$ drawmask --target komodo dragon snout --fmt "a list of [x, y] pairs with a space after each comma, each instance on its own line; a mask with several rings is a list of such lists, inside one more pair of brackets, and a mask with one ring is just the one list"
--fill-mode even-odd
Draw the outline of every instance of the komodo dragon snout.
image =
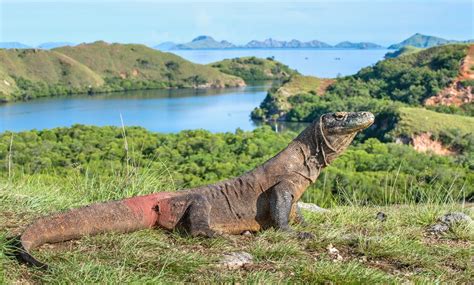
[[369, 112], [337, 112], [323, 115], [321, 118], [325, 132], [329, 135], [335, 135], [348, 134], [360, 131], [368, 127], [373, 124], [374, 120], [374, 115]]
[[328, 145], [334, 148], [334, 150], [339, 154], [347, 148], [357, 133], [372, 125], [374, 121], [374, 115], [369, 112], [338, 112], [326, 114], [320, 117], [320, 132]]
[[357, 133], [371, 125], [375, 118], [370, 112], [338, 112], [324, 115], [311, 124], [284, 149], [261, 165], [241, 176], [212, 184], [177, 192], [163, 192], [92, 205], [41, 218], [29, 226], [19, 238], [17, 256], [29, 264], [44, 268], [48, 267], [37, 260], [28, 252], [46, 243], [52, 243], [108, 232], [129, 232], [152, 227], [158, 227], [169, 230], [183, 228], [192, 235], [200, 235], [212, 237], [219, 233], [238, 234], [248, 231], [254, 232], [271, 227], [291, 232], [290, 222], [297, 221], [296, 204], [310, 184], [315, 182], [322, 170], [348, 147]]

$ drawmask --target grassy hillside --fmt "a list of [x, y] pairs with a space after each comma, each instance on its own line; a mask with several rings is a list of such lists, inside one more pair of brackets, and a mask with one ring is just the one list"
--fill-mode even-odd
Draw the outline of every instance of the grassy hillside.
[[251, 115], [253, 119], [266, 120], [285, 119], [286, 114], [294, 108], [290, 98], [298, 94], [309, 94], [314, 97], [318, 97], [322, 96], [330, 84], [331, 84], [335, 81], [331, 79], [324, 79], [311, 76], [293, 75], [290, 79], [284, 82], [281, 86], [269, 90], [266, 97], [259, 107], [254, 110]]
[[[211, 239], [193, 238], [177, 233], [166, 233], [161, 230], [146, 230], [128, 234], [106, 234], [79, 240], [44, 246], [34, 251], [34, 255], [51, 266], [50, 271], [41, 271], [26, 267], [6, 256], [12, 251], [6, 237], [21, 233], [24, 228], [36, 218], [46, 214], [109, 199], [115, 199], [173, 188], [167, 181], [150, 175], [116, 176], [107, 180], [71, 176], [67, 178], [39, 175], [17, 177], [9, 181], [2, 179], [0, 185], [0, 281], [5, 284], [80, 283], [116, 284], [121, 283], [269, 283], [276, 284], [285, 283], [388, 284], [413, 283], [469, 283], [474, 273], [472, 262], [472, 245], [474, 234], [472, 224], [461, 223], [443, 235], [429, 235], [426, 230], [441, 216], [449, 212], [460, 211], [474, 217], [474, 209], [458, 204], [449, 202], [442, 204], [431, 203], [390, 206], [340, 206], [320, 214], [304, 212], [307, 222], [306, 226], [297, 226], [298, 230], [308, 231], [315, 235], [315, 240], [301, 241], [291, 235], [271, 229], [251, 236], [228, 236]], [[226, 252], [249, 252], [254, 258], [253, 263], [237, 269], [229, 269], [218, 264]], [[380, 210], [386, 214], [387, 219], [383, 222], [375, 218]]]
[[[104, 85], [104, 80], [97, 74], [79, 62], [63, 54], [49, 51], [33, 49], [12, 49], [8, 50], [0, 49], [0, 75], [3, 82], [0, 83], [3, 86], [4, 100], [8, 101], [20, 96], [24, 99], [35, 97], [35, 93], [41, 96], [41, 89], [51, 86], [51, 89], [58, 88], [57, 92], [62, 92], [68, 90], [74, 90], [78, 92], [83, 92], [90, 88], [96, 88]], [[57, 95], [53, 90], [48, 90], [53, 95]], [[31, 85], [36, 85], [37, 90], [30, 90], [35, 87]], [[5, 86], [11, 87], [4, 90]], [[65, 90], [59, 90], [60, 88]]]
[[14, 79], [8, 75], [5, 71], [0, 68], [0, 103], [2, 102], [6, 102], [12, 99], [10, 95], [19, 90]]
[[404, 46], [399, 49], [395, 51], [392, 52], [388, 52], [384, 57], [387, 59], [392, 58], [396, 58], [401, 56], [406, 55], [412, 54], [420, 51], [424, 49], [420, 48], [419, 48], [412, 46]]
[[470, 134], [474, 134], [474, 117], [438, 113], [436, 112], [420, 108], [413, 108], [405, 107], [399, 109], [399, 120], [396, 130], [397, 134], [409, 134], [426, 132], [430, 132], [436, 135], [438, 135], [444, 131], [449, 130], [455, 130], [461, 136]]
[[234, 75], [242, 78], [246, 81], [269, 80], [282, 80], [287, 79], [292, 75], [298, 74], [298, 72], [279, 62], [271, 58], [264, 59], [253, 57], [240, 57], [242, 58], [227, 59], [209, 64], [211, 66], [219, 70], [224, 73]]
[[[97, 43], [81, 45], [74, 47], [62, 47], [55, 50], [79, 61], [106, 79], [127, 79], [139, 81], [145, 81], [150, 80], [166, 82], [179, 82], [188, 86], [199, 85], [208, 85], [218, 87], [225, 87], [226, 85], [237, 85], [241, 83], [239, 78], [226, 75], [221, 73], [213, 68], [207, 66], [192, 63], [174, 54], [161, 52], [142, 45], [129, 44], [125, 45], [121, 44], [110, 44], [103, 42], [95, 42]], [[192, 82], [197, 75], [199, 82]]]
[[135, 89], [170, 88], [170, 87], [195, 88], [241, 86], [245, 84], [242, 79], [222, 73], [215, 69], [204, 65], [195, 64], [169, 53], [165, 53], [140, 45], [109, 44], [104, 42], [96, 42], [91, 44], [83, 44], [78, 46], [57, 48], [50, 51], [33, 49], [17, 50], [0, 50], [0, 84], [1, 100], [6, 101], [64, 94], [105, 92]]

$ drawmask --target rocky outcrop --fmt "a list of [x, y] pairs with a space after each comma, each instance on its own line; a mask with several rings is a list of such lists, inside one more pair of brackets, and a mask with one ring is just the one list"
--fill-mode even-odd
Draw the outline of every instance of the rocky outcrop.
[[222, 259], [219, 263], [219, 265], [228, 269], [238, 269], [253, 264], [253, 256], [250, 254], [246, 252], [233, 252], [229, 253], [224, 254]]
[[415, 135], [411, 138], [411, 143], [415, 150], [419, 151], [420, 152], [431, 152], [440, 155], [446, 156], [450, 155], [454, 155], [457, 153], [442, 145], [444, 144], [439, 141], [435, 140], [432, 139], [432, 134], [430, 133], [423, 133]]
[[429, 98], [425, 101], [425, 106], [433, 106], [442, 105], [451, 106], [449, 105], [460, 106], [472, 102], [474, 99], [474, 89], [470, 86], [465, 86], [461, 81], [456, 81], [448, 87], [444, 89], [436, 95]]
[[467, 215], [463, 213], [459, 212], [452, 212], [454, 213], [449, 213], [444, 215], [438, 219], [437, 223], [434, 224], [428, 228], [428, 232], [432, 234], [436, 234], [437, 235], [445, 233], [452, 229], [455, 226], [461, 223], [471, 224], [471, 226], [473, 222], [471, 218]]
[[474, 91], [473, 87], [474, 79], [474, 45], [470, 45], [468, 52], [466, 56], [463, 60], [461, 64], [459, 76], [447, 87], [442, 90], [437, 94], [425, 100], [424, 105], [429, 106], [444, 105], [448, 106], [452, 105], [456, 106], [460, 106], [464, 104], [471, 103], [474, 99]]

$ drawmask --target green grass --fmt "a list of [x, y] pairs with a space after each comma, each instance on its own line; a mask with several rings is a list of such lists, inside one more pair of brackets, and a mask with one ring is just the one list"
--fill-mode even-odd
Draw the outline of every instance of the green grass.
[[292, 104], [289, 102], [291, 98], [300, 94], [309, 94], [313, 96], [322, 96], [330, 84], [334, 83], [334, 79], [327, 79], [311, 76], [297, 75], [292, 76], [280, 86], [277, 88], [270, 89], [264, 100], [259, 107], [254, 109], [252, 113], [252, 118], [260, 120], [273, 120], [281, 117], [285, 113], [293, 108]]
[[409, 134], [409, 135], [429, 132], [435, 136], [444, 131], [455, 130], [462, 136], [474, 133], [474, 117], [440, 113], [420, 108], [403, 107], [399, 109], [399, 114], [400, 118], [394, 131], [398, 134]]
[[[474, 273], [471, 259], [474, 231], [470, 225], [460, 225], [446, 235], [438, 237], [427, 235], [425, 230], [440, 216], [451, 211], [462, 211], [473, 217], [473, 209], [459, 204], [413, 204], [384, 207], [334, 207], [330, 212], [322, 214], [305, 213], [308, 225], [297, 229], [311, 232], [317, 237], [312, 241], [300, 241], [291, 235], [270, 229], [252, 236], [226, 236], [213, 239], [194, 238], [158, 230], [146, 230], [128, 234], [108, 234], [52, 245], [45, 245], [33, 253], [51, 266], [51, 271], [43, 272], [21, 265], [5, 256], [10, 250], [6, 237], [20, 233], [26, 225], [41, 215], [94, 202], [163, 190], [170, 183], [163, 177], [154, 177], [151, 172], [140, 175], [118, 175], [114, 178], [100, 179], [81, 176], [62, 178], [51, 175], [21, 175], [0, 181], [0, 283], [99, 283], [103, 284], [130, 283], [249, 283], [321, 283], [330, 282], [341, 284], [448, 283], [468, 283]], [[231, 270], [217, 265], [224, 252], [246, 251], [253, 255], [254, 263], [244, 268]], [[328, 253], [327, 247], [331, 245], [339, 250], [342, 260], [334, 260]], [[384, 223], [374, 219], [379, 211], [386, 213], [388, 218]]]
[[423, 48], [420, 48], [412, 46], [404, 46], [397, 50], [392, 52], [388, 52], [385, 56], [386, 60], [388, 58], [396, 58], [401, 56], [405, 56], [411, 54], [413, 54], [419, 52], [423, 50]]
[[290, 96], [301, 93], [312, 93], [316, 94], [321, 95], [319, 91], [322, 84], [322, 79], [312, 76], [297, 76], [292, 77], [288, 82], [278, 89], [276, 93], [285, 96]]

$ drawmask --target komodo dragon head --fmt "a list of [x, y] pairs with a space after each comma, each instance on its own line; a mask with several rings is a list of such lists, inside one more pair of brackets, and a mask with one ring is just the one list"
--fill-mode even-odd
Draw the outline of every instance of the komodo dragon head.
[[323, 162], [326, 166], [328, 164], [346, 149], [355, 137], [357, 133], [372, 125], [374, 121], [374, 115], [369, 112], [338, 112], [334, 113], [329, 113], [321, 116], [319, 120], [314, 122], [313, 126], [313, 130], [315, 137], [316, 148], [322, 152]]

